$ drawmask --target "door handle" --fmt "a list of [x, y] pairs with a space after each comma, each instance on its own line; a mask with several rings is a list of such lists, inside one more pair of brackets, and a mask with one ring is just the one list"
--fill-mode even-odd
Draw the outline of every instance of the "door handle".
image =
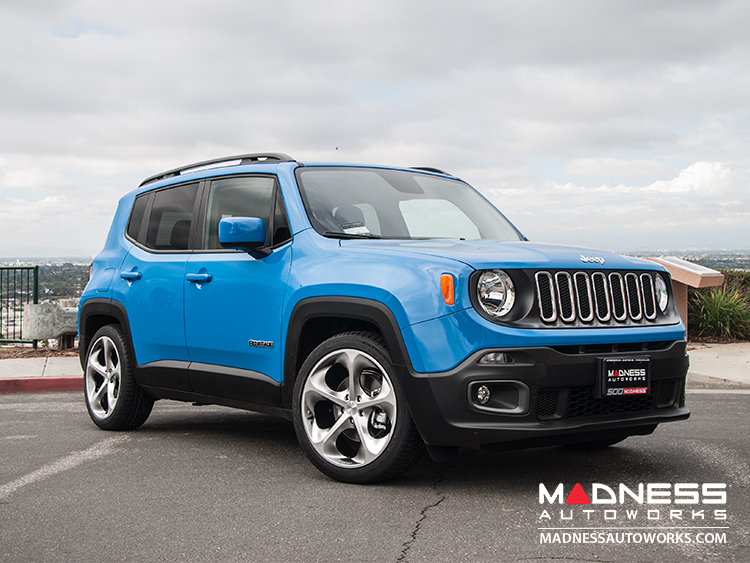
[[141, 279], [142, 275], [142, 273], [138, 271], [130, 271], [128, 272], [122, 272], [121, 271], [120, 276], [123, 280], [130, 281], [135, 281]]
[[193, 283], [207, 283], [211, 281], [213, 276], [209, 273], [191, 273], [186, 275], [187, 281]]

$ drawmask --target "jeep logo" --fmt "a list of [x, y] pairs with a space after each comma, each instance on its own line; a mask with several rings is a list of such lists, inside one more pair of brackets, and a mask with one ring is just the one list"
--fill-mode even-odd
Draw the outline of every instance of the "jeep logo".
[[587, 263], [598, 263], [602, 265], [606, 262], [605, 261], [602, 257], [589, 257], [582, 255], [581, 254], [580, 258], [582, 262]]

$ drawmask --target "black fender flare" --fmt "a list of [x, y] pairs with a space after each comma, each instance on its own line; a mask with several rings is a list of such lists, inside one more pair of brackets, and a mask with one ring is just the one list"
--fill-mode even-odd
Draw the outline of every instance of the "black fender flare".
[[298, 364], [299, 339], [306, 322], [318, 318], [331, 317], [363, 321], [370, 323], [377, 327], [387, 344], [395, 369], [404, 377], [411, 369], [411, 362], [397, 321], [392, 311], [382, 302], [364, 298], [344, 296], [323, 296], [304, 299], [295, 305], [290, 316], [286, 334], [284, 360], [284, 370], [281, 390], [283, 407], [291, 410], [294, 383], [297, 375], [296, 368]]
[[[86, 367], [85, 365], [86, 357], [90, 343], [89, 340], [102, 325], [98, 326], [94, 329], [90, 328], [91, 318], [99, 316], [113, 318], [121, 327], [130, 350], [134, 350], [128, 316], [126, 311], [123, 305], [117, 301], [107, 298], [92, 298], [85, 301], [81, 306], [79, 316], [79, 357], [82, 368], [85, 372]], [[134, 362], [133, 369], [138, 380], [138, 369], [137, 362]]]

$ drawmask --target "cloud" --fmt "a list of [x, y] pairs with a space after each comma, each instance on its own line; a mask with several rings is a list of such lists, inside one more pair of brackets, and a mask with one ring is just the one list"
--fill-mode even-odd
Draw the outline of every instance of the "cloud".
[[[724, 220], [732, 221], [750, 177], [747, 141], [750, 136], [750, 39], [746, 30], [750, 4], [741, 0], [668, 2], [514, 1], [474, 0], [460, 7], [448, 0], [366, 3], [347, 0], [248, 2], [186, 0], [179, 5], [139, 0], [116, 4], [89, 0], [6, 2], [0, 8], [0, 78], [0, 205], [15, 199], [30, 202], [0, 224], [0, 240], [12, 241], [19, 222], [36, 207], [52, 215], [72, 246], [103, 239], [117, 199], [154, 172], [222, 155], [269, 150], [285, 152], [298, 159], [434, 166], [451, 171], [501, 199], [529, 231], [547, 232], [556, 222], [542, 210], [553, 204], [567, 231], [601, 241], [601, 227], [579, 215], [593, 193], [611, 218], [631, 211], [680, 209], [676, 222], [706, 223], [705, 217], [716, 216], [715, 226], [702, 229], [701, 240], [728, 240]], [[70, 203], [85, 206], [88, 220], [82, 220]], [[65, 199], [42, 203], [50, 193]], [[721, 213], [711, 206], [726, 203]]]
[[712, 194], [723, 191], [732, 181], [732, 171], [720, 162], [698, 162], [681, 171], [678, 177], [668, 181], [657, 181], [645, 189], [660, 192], [698, 192], [702, 194]]
[[611, 249], [639, 249], [720, 247], [745, 248], [750, 236], [750, 203], [744, 195], [745, 187], [740, 184], [730, 168], [719, 162], [698, 162], [687, 167], [671, 180], [661, 180], [644, 187], [628, 185], [587, 187], [571, 183], [560, 184], [552, 181], [526, 190], [517, 198], [502, 190], [488, 192], [489, 198], [532, 239]]
[[572, 175], [585, 176], [596, 176], [628, 178], [647, 178], [671, 172], [671, 167], [655, 159], [647, 160], [643, 159], [625, 160], [612, 157], [605, 158], [584, 158], [574, 159], [564, 167], [563, 173]]

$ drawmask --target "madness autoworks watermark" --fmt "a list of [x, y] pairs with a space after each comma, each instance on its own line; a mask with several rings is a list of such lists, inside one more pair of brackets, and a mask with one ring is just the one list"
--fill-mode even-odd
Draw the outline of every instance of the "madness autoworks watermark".
[[579, 482], [567, 491], [562, 483], [552, 487], [539, 483], [539, 503], [542, 507], [538, 519], [541, 544], [675, 544], [680, 543], [727, 544], [727, 488], [725, 483], [640, 483], [636, 485], [593, 483], [585, 489]]

